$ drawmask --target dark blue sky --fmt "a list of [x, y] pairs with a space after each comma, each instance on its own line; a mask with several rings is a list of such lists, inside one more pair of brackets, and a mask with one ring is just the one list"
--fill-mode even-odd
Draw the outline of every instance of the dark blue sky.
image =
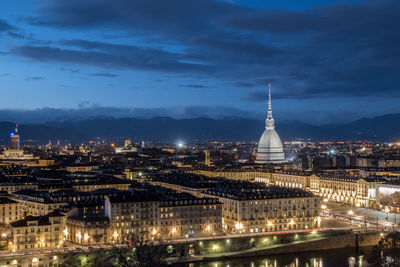
[[71, 0], [65, 1], [43, 0], [19, 0], [3, 2], [0, 11], [0, 109], [81, 108], [115, 107], [119, 109], [135, 108], [155, 114], [179, 117], [203, 115], [240, 115], [261, 118], [266, 114], [266, 84], [269, 79], [273, 86], [273, 108], [275, 118], [283, 120], [297, 120], [320, 123], [346, 121], [361, 117], [400, 111], [399, 99], [400, 65], [400, 0], [342, 1], [236, 0], [222, 1], [200, 0], [112, 0]]

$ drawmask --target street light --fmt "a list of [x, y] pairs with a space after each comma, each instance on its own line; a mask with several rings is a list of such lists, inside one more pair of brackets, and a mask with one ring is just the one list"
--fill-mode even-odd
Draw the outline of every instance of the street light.
[[239, 230], [240, 233], [243, 228], [243, 224], [241, 223], [236, 223], [235, 226], [236, 230]]
[[348, 213], [348, 215], [353, 215], [355, 213], [351, 210], [349, 210]]
[[390, 211], [390, 210], [387, 206], [385, 209], [386, 214], [387, 213], [391, 212]]
[[219, 248], [220, 247], [216, 244], [212, 246], [212, 248], [214, 251], [215, 254]]

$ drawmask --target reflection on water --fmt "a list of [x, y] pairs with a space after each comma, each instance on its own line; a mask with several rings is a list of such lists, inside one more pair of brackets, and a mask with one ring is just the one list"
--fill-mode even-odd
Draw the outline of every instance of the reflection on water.
[[181, 264], [177, 264], [174, 266], [185, 267], [348, 267], [367, 267], [368, 265], [363, 255], [369, 252], [370, 248], [361, 248], [358, 253], [354, 248], [346, 248], [344, 249], [340, 249], [302, 253], [297, 253], [282, 255], [272, 255], [250, 258], [245, 258], [229, 259], [217, 261], [207, 261]]

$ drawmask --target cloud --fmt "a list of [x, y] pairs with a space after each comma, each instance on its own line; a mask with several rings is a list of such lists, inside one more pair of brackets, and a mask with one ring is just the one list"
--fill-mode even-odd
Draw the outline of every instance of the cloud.
[[12, 25], [5, 21], [0, 19], [0, 34], [3, 33], [7, 33], [9, 37], [16, 39], [31, 39], [31, 36], [26, 35], [22, 30]]
[[239, 82], [235, 82], [231, 84], [237, 87], [249, 88], [257, 86], [256, 84], [250, 82], [242, 81], [237, 81]]
[[16, 29], [13, 27], [5, 21], [4, 20], [0, 20], [0, 32], [6, 32]]
[[267, 93], [264, 91], [248, 91], [243, 97], [243, 99], [250, 101], [258, 102], [259, 101], [266, 101], [267, 97]]
[[[267, 78], [274, 81], [274, 98], [288, 98], [303, 99], [307, 98], [356, 97], [370, 98], [377, 95], [384, 97], [400, 97], [400, 49], [400, 37], [395, 26], [400, 25], [400, 2], [396, 0], [341, 1], [312, 8], [298, 10], [258, 9], [221, 1], [203, 0], [165, 0], [133, 1], [116, 0], [111, 4], [106, 0], [84, 0], [54, 1], [46, 0], [40, 5], [38, 17], [31, 20], [31, 24], [73, 31], [91, 31], [103, 34], [105, 29], [111, 33], [122, 33], [126, 38], [141, 39], [133, 45], [120, 44], [111, 39], [106, 41], [68, 40], [45, 46], [18, 46], [11, 49], [13, 54], [39, 61], [89, 65], [107, 69], [129, 69], [156, 72], [184, 73], [197, 79], [220, 80], [239, 88], [255, 88], [264, 85]], [[252, 101], [263, 100], [263, 91], [253, 90], [246, 93], [243, 98]]]
[[196, 84], [182, 84], [184, 85], [179, 85], [179, 87], [195, 88], [207, 88], [207, 86]]
[[165, 37], [175, 39], [183, 39], [194, 33], [198, 34], [205, 33], [210, 30], [210, 26], [216, 23], [222, 16], [242, 11], [246, 8], [220, 1], [206, 0], [199, 1], [195, 0], [173, 0], [165, 1], [159, 0], [137, 1], [114, 0], [112, 4], [106, 0], [73, 0], [56, 2], [49, 0], [43, 2], [40, 8], [42, 16], [32, 19], [32, 24], [67, 29], [75, 29], [90, 30], [97, 27], [124, 30], [131, 33], [142, 35], [153, 38]]
[[23, 57], [42, 62], [48, 62], [71, 63], [89, 65], [98, 67], [120, 69], [130, 69], [154, 71], [167, 72], [201, 72], [207, 70], [209, 66], [188, 63], [182, 61], [179, 54], [169, 52], [159, 49], [129, 45], [112, 44], [101, 42], [93, 42], [82, 40], [65, 40], [62, 44], [70, 46], [79, 48], [77, 49], [69, 48], [67, 49], [49, 46], [32, 46], [28, 45], [22, 46], [16, 46], [11, 48], [11, 53]]
[[46, 77], [38, 76], [33, 76], [29, 77], [26, 77], [25, 80], [28, 81], [37, 81], [46, 79]]
[[118, 77], [118, 75], [110, 73], [94, 73], [89, 75], [93, 76], [104, 77], [113, 78]]

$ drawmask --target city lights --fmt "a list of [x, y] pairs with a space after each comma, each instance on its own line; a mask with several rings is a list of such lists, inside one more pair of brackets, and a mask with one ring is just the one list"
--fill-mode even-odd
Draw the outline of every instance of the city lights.
[[349, 210], [348, 213], [348, 215], [353, 215], [354, 214], [353, 210]]

